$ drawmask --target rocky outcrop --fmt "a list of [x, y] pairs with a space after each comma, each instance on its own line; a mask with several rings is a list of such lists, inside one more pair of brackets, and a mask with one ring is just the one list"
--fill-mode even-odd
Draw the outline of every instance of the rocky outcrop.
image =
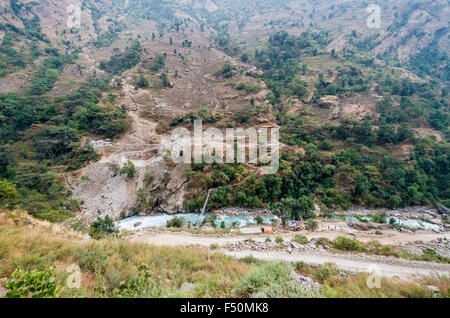
[[348, 226], [360, 231], [378, 230], [387, 230], [392, 229], [392, 226], [388, 224], [367, 223], [361, 222], [351, 222], [347, 224], [349, 225]]
[[316, 294], [319, 294], [321, 291], [321, 285], [316, 282], [310, 278], [300, 275], [295, 272], [292, 272], [290, 276], [290, 277], [294, 282], [298, 284], [303, 288]]
[[450, 217], [450, 209], [440, 204], [437, 204], [437, 209], [440, 214], [442, 214], [449, 215]]
[[320, 99], [318, 105], [323, 108], [334, 108], [339, 106], [339, 100], [337, 96], [336, 96], [328, 95], [330, 96], [325, 96]]

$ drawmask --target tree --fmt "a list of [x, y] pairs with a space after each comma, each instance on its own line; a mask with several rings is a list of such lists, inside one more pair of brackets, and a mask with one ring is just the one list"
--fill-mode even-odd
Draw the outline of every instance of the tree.
[[314, 207], [314, 202], [312, 196], [301, 196], [298, 200], [290, 197], [282, 199], [278, 202], [273, 205], [272, 209], [275, 215], [277, 215], [281, 218], [283, 223], [284, 223], [290, 219], [298, 220], [303, 219], [309, 219], [314, 217], [313, 209]]
[[91, 224], [89, 231], [90, 235], [95, 239], [99, 239], [107, 237], [112, 235], [116, 235], [118, 233], [118, 229], [116, 225], [110, 216], [106, 215], [104, 219], [98, 217], [96, 221]]
[[120, 175], [127, 174], [128, 179], [129, 178], [133, 178], [137, 172], [135, 167], [133, 163], [129, 160], [128, 161], [125, 165], [124, 165], [120, 171]]
[[0, 203], [1, 203], [6, 200], [13, 200], [19, 197], [19, 195], [16, 189], [15, 185], [4, 179], [0, 178]]
[[137, 85], [138, 87], [145, 88], [149, 86], [149, 83], [147, 79], [146, 79], [142, 74], [139, 80], [138, 79]]
[[166, 226], [169, 227], [177, 228], [181, 228], [186, 221], [184, 218], [175, 216], [175, 217], [167, 221], [167, 222]]
[[170, 85], [168, 78], [166, 73], [162, 73], [160, 76], [160, 78], [162, 82], [163, 87], [169, 87]]

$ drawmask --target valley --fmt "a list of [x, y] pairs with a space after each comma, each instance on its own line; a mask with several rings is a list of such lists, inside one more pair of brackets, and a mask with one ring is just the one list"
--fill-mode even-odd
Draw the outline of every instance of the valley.
[[[449, 297], [450, 148], [449, 143], [449, 8], [447, 0], [377, 1], [375, 12], [366, 3], [354, 0], [325, 1], [261, 0], [72, 0], [73, 11], [64, 0], [0, 0], [0, 297], [13, 290], [5, 284], [21, 267], [28, 276], [34, 269], [54, 276], [66, 297], [415, 297]], [[230, 148], [209, 163], [206, 158], [217, 155], [217, 148], [211, 152], [207, 131], [224, 134], [230, 129], [258, 132], [260, 138], [253, 146], [233, 140], [233, 162], [223, 161]], [[61, 268], [73, 262], [80, 264], [83, 288], [77, 291], [62, 288], [65, 277]], [[182, 156], [201, 142], [201, 161], [175, 162], [173, 148]], [[203, 135], [181, 150], [184, 141], [172, 132], [182, 130], [192, 134], [201, 120]], [[378, 266], [384, 287], [374, 290], [364, 284], [372, 265]], [[274, 153], [279, 150], [275, 173], [265, 174], [268, 154]], [[184, 216], [206, 214], [198, 228]], [[252, 222], [224, 222], [226, 217], [249, 216]], [[265, 130], [279, 132], [279, 140], [261, 138]], [[152, 227], [150, 218], [163, 215], [166, 222]], [[253, 274], [271, 278], [256, 287]], [[250, 161], [252, 149], [259, 148], [257, 161]], [[243, 162], [238, 162], [237, 151], [244, 150]], [[34, 235], [43, 247], [32, 244]], [[273, 233], [259, 233], [262, 226]], [[290, 224], [301, 228], [293, 232]], [[267, 289], [272, 283], [280, 288]], [[131, 219], [127, 228], [120, 226]], [[259, 220], [264, 216], [275, 221]]]

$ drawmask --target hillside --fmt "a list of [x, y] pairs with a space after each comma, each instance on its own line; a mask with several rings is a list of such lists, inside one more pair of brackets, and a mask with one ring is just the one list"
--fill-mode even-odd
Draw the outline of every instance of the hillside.
[[[0, 0], [0, 297], [30, 297], [39, 281], [48, 288], [39, 296], [52, 297], [448, 297], [450, 188], [449, 42], [450, 8], [447, 0], [379, 0], [372, 4], [355, 0], [77, 0]], [[233, 153], [232, 163], [221, 163], [225, 153], [208, 148], [218, 136], [239, 129], [260, 134], [254, 148], [233, 139], [228, 150], [244, 151], [240, 163]], [[374, 289], [367, 284], [369, 267], [375, 265], [382, 267], [382, 287]], [[72, 289], [67, 286], [67, 268], [74, 264], [80, 268], [81, 288]], [[206, 154], [200, 161], [177, 162], [174, 155], [187, 156], [193, 149]], [[266, 175], [269, 152], [277, 171]], [[280, 133], [262, 141], [264, 130]], [[188, 142], [174, 130], [194, 135]], [[260, 158], [250, 160], [258, 144]], [[197, 136], [199, 120], [205, 133]], [[28, 281], [29, 291], [16, 281]]]
[[[2, 258], [0, 265], [0, 298], [10, 293], [7, 297], [30, 296], [34, 294], [46, 297], [114, 297], [118, 298], [193, 297], [373, 297], [434, 297], [434, 293], [425, 286], [430, 285], [438, 286], [442, 292], [438, 297], [448, 297], [449, 279], [444, 277], [430, 276], [411, 281], [382, 278], [382, 289], [371, 289], [365, 285], [368, 274], [352, 274], [328, 264], [317, 266], [309, 266], [301, 262], [294, 266], [284, 263], [259, 261], [249, 256], [239, 261], [220, 253], [197, 247], [160, 247], [118, 239], [91, 240], [58, 225], [35, 219], [23, 211], [2, 211], [0, 213], [0, 251]], [[18, 288], [8, 288], [16, 285], [10, 280], [11, 285], [7, 284], [10, 274], [15, 277]], [[79, 283], [81, 288], [72, 288]], [[72, 285], [68, 282], [73, 279]]]
[[[199, 211], [209, 188], [219, 188], [208, 205], [211, 209], [232, 206], [255, 208], [269, 207], [291, 197], [309, 205], [318, 204], [322, 210], [347, 209], [353, 204], [374, 207], [392, 207], [434, 204], [448, 197], [448, 9], [445, 1], [401, 2], [381, 1], [381, 28], [372, 30], [366, 26], [366, 6], [358, 1], [319, 1], [300, 3], [289, 1], [131, 1], [82, 1], [80, 27], [68, 28], [66, 6], [59, 0], [36, 2], [2, 0], [0, 101], [2, 144], [0, 150], [0, 176], [16, 186], [20, 198], [5, 204], [27, 209], [32, 215], [55, 221], [79, 214], [89, 218], [108, 215], [119, 217], [161, 210], [166, 212]], [[191, 127], [195, 118], [202, 119], [207, 127], [253, 127], [269, 123], [280, 127], [283, 146], [280, 171], [276, 175], [263, 177], [249, 166], [217, 165], [199, 167], [192, 165], [174, 165], [165, 155], [168, 135], [177, 127]], [[129, 159], [138, 171], [131, 180], [114, 171], [126, 164]]]

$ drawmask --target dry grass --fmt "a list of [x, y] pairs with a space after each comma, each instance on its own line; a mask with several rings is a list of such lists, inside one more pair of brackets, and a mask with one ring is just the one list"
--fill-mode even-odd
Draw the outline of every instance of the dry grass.
[[[45, 270], [55, 265], [57, 272], [57, 284], [62, 287], [62, 297], [101, 297], [122, 296], [112, 293], [132, 278], [139, 277], [138, 265], [147, 264], [151, 273], [152, 288], [150, 297], [231, 297], [236, 287], [244, 285], [249, 276], [261, 272], [267, 263], [262, 261], [253, 261], [246, 259], [239, 261], [220, 253], [214, 253], [208, 249], [165, 247], [159, 247], [116, 239], [98, 240], [90, 240], [77, 233], [58, 225], [34, 219], [22, 211], [0, 211], [0, 277], [9, 277], [18, 266], [26, 270]], [[297, 272], [312, 278], [323, 285], [322, 294], [327, 297], [449, 297], [450, 277], [423, 277], [414, 282], [406, 282], [394, 279], [381, 279], [381, 288], [367, 288], [367, 274], [348, 275], [330, 264], [317, 267], [312, 267], [299, 262], [296, 266]], [[77, 264], [81, 268], [82, 286], [80, 290], [66, 288], [65, 282], [69, 274], [65, 269], [72, 264]], [[276, 295], [295, 297], [289, 290], [292, 286], [284, 290], [282, 285]], [[179, 288], [187, 281], [195, 286], [191, 291]], [[441, 292], [437, 295], [427, 289], [428, 285], [437, 286]], [[136, 292], [131, 297], [141, 297], [150, 295]], [[281, 280], [291, 281], [286, 275]]]
[[[99, 296], [98, 290], [104, 290], [100, 296], [110, 296], [112, 291], [130, 278], [138, 273], [138, 266], [143, 263], [148, 264], [154, 278], [163, 288], [162, 296], [184, 296], [177, 291], [184, 282], [191, 282], [196, 286], [189, 296], [210, 297], [229, 297], [232, 289], [237, 281], [250, 270], [253, 266], [235, 260], [222, 254], [212, 254], [205, 250], [189, 248], [158, 247], [114, 239], [96, 241], [87, 239], [75, 233], [53, 224], [35, 220], [20, 211], [0, 211], [0, 277], [9, 277], [18, 266], [28, 270], [36, 269], [44, 270], [52, 266], [57, 266], [59, 283], [63, 286], [64, 280], [68, 275], [65, 271], [66, 265], [75, 264], [79, 265], [82, 271], [82, 284], [83, 290], [77, 296]], [[64, 291], [69, 295], [69, 291]]]

